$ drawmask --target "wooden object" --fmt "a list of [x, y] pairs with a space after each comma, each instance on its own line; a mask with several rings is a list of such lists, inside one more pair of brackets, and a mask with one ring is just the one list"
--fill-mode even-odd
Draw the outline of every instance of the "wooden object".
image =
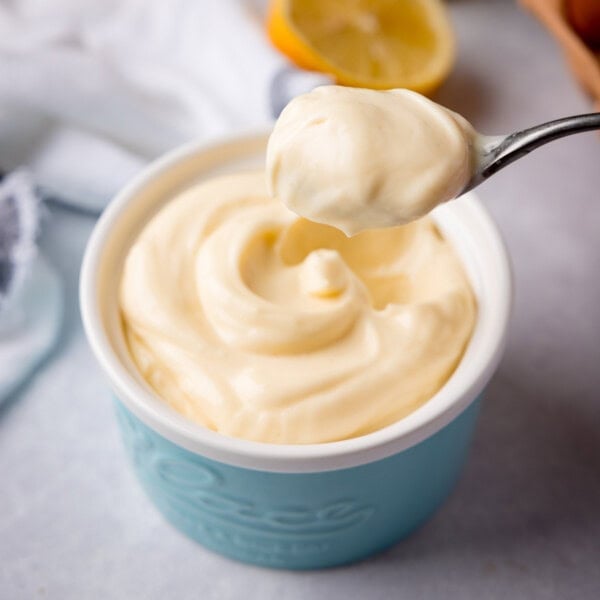
[[520, 0], [521, 5], [533, 13], [551, 33], [562, 47], [569, 65], [576, 78], [587, 92], [594, 98], [596, 110], [600, 110], [600, 53], [596, 53], [586, 45], [574, 30], [567, 19], [565, 12], [564, 0]]

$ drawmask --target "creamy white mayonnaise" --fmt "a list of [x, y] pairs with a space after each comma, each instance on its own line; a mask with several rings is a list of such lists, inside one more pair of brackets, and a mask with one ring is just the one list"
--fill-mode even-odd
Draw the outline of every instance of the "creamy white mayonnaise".
[[120, 289], [120, 302], [125, 336], [132, 356], [143, 377], [163, 400], [191, 420], [226, 435], [265, 442], [286, 443], [315, 443], [346, 439], [371, 432], [397, 421], [423, 404], [444, 384], [459, 362], [472, 333], [476, 317], [476, 302], [461, 264], [432, 221], [426, 218], [402, 227], [367, 232], [348, 238], [336, 229], [300, 218], [268, 195], [263, 172], [226, 176], [200, 183], [170, 201], [144, 228], [126, 258]]
[[324, 86], [293, 99], [282, 112], [270, 138], [267, 153], [267, 179], [270, 193], [299, 215], [314, 221], [334, 226], [351, 235], [363, 230], [395, 226], [409, 222], [430, 212], [435, 206], [460, 194], [470, 179], [476, 162], [476, 133], [467, 121], [459, 115], [412, 91], [401, 89], [382, 91], [334, 86]]

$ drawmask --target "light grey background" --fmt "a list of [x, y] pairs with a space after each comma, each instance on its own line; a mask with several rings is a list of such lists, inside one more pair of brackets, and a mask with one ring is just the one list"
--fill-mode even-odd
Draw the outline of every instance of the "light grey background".
[[[165, 524], [144, 496], [127, 465], [117, 434], [108, 392], [82, 333], [76, 292], [80, 259], [94, 219], [52, 207], [41, 245], [59, 269], [67, 287], [67, 318], [59, 349], [40, 371], [0, 413], [0, 599], [30, 598], [76, 599], [93, 598], [273, 598], [472, 599], [599, 598], [600, 586], [600, 135], [584, 134], [543, 148], [485, 184], [479, 192], [503, 231], [513, 258], [517, 293], [507, 353], [489, 389], [470, 459], [460, 484], [445, 507], [416, 535], [383, 555], [354, 566], [323, 572], [275, 572], [231, 562], [196, 545]], [[590, 102], [573, 83], [556, 46], [537, 23], [508, 0], [456, 0], [450, 3], [461, 44], [457, 68], [436, 99], [465, 114], [484, 133], [503, 133], [552, 118], [590, 110]]]

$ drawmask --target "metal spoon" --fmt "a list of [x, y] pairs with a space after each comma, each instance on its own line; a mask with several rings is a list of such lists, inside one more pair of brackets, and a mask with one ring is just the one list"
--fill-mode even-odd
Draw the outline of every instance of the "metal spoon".
[[568, 117], [552, 121], [504, 136], [479, 136], [479, 159], [474, 173], [462, 193], [467, 192], [478, 185], [501, 169], [529, 153], [540, 146], [559, 138], [577, 133], [600, 129], [600, 113], [591, 113]]

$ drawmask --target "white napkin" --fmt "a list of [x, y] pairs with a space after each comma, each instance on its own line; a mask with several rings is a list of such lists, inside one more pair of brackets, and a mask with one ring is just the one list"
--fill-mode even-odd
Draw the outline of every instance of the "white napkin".
[[[264, 31], [262, 2], [227, 0], [22, 0], [0, 6], [0, 170], [7, 171], [26, 164], [41, 188], [51, 195], [92, 210], [100, 210], [114, 194], [145, 163], [169, 149], [193, 138], [205, 139], [228, 132], [264, 126], [271, 121], [270, 88], [274, 77], [287, 63], [270, 45]], [[292, 86], [295, 92], [307, 90], [329, 79], [307, 74]]]

